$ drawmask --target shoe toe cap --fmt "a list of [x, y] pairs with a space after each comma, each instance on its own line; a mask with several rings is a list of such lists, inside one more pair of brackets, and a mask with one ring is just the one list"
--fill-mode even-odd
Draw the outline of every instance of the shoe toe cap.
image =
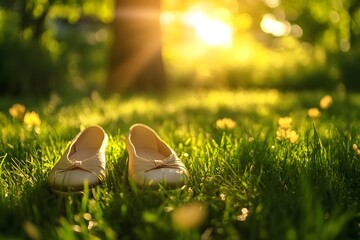
[[136, 174], [135, 174], [130, 178], [134, 180], [137, 185], [144, 186], [153, 186], [155, 187], [159, 185], [159, 184], [163, 184], [169, 187], [178, 187], [184, 185], [185, 181], [187, 177], [187, 172], [181, 169], [167, 168], [156, 168], [158, 169], [153, 169], [149, 171]]
[[99, 180], [95, 174], [85, 171], [81, 169], [74, 169], [69, 171], [61, 172], [50, 174], [49, 179], [49, 183], [52, 188], [57, 189], [79, 190], [83, 190], [84, 188], [85, 183], [87, 182], [88, 186], [91, 187], [100, 184]]

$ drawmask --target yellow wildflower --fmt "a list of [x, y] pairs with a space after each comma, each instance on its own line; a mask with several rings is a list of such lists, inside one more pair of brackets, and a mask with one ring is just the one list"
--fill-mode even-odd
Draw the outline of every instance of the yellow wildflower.
[[218, 119], [216, 122], [216, 127], [220, 129], [232, 129], [236, 127], [236, 122], [234, 121], [230, 118], [225, 118], [221, 119]]
[[278, 124], [279, 126], [276, 132], [277, 139], [281, 140], [284, 139], [288, 140], [292, 143], [294, 143], [298, 142], [299, 138], [299, 135], [295, 132], [297, 131], [293, 130], [291, 124], [292, 126], [293, 119], [289, 117], [282, 117], [278, 119]]
[[307, 113], [310, 118], [315, 119], [319, 118], [321, 114], [321, 113], [318, 108], [315, 107], [313, 108], [308, 109], [308, 112]]
[[296, 133], [297, 132], [293, 130], [290, 132], [289, 139], [291, 143], [295, 143], [298, 142], [299, 138], [299, 135]]
[[278, 139], [284, 139], [289, 138], [286, 136], [289, 136], [291, 129], [286, 129], [279, 127], [276, 133]]
[[36, 126], [40, 126], [41, 122], [40, 118], [38, 114], [36, 112], [32, 111], [33, 112], [27, 112], [24, 117], [24, 122], [27, 126], [31, 127]]
[[291, 117], [282, 117], [278, 119], [278, 124], [280, 128], [286, 129], [290, 128], [293, 120]]
[[353, 144], [353, 146], [352, 147], [355, 152], [359, 157], [360, 155], [360, 149], [359, 149], [357, 144]]
[[288, 140], [292, 143], [294, 143], [298, 142], [299, 138], [299, 136], [296, 132], [296, 131], [289, 128], [289, 129], [278, 128], [277, 133], [276, 131], [277, 138], [281, 140], [282, 139], [290, 139]]
[[81, 233], [81, 226], [76, 224], [75, 225], [71, 225], [73, 231], [79, 233]]
[[241, 214], [237, 216], [237, 220], [240, 221], [245, 221], [249, 214], [249, 210], [246, 208], [242, 208], [241, 210]]
[[13, 104], [9, 109], [9, 114], [13, 117], [19, 119], [21, 121], [23, 120], [25, 112], [26, 109], [24, 105], [20, 104]]
[[191, 203], [176, 209], [172, 212], [172, 220], [174, 225], [181, 229], [188, 229], [195, 228], [201, 225], [204, 221], [207, 215], [205, 206], [203, 204], [194, 202], [196, 203]]
[[41, 239], [41, 234], [37, 226], [32, 223], [33, 222], [27, 221], [23, 224], [23, 228], [25, 232], [30, 239], [32, 239], [36, 240]]
[[323, 109], [328, 109], [333, 103], [333, 98], [329, 95], [325, 95], [325, 96], [321, 98], [320, 103], [320, 107]]
[[357, 144], [354, 143], [352, 147], [355, 152], [356, 150], [357, 152], [358, 148]]
[[227, 200], [226, 199], [226, 195], [223, 193], [220, 194], [220, 199], [223, 201]]

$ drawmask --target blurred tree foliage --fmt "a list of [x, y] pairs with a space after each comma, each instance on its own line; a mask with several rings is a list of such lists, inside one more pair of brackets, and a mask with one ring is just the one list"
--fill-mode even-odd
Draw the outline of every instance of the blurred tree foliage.
[[[336, 80], [332, 82], [342, 81], [351, 87], [360, 89], [360, 76], [357, 65], [360, 58], [360, 1], [356, 0], [320, 0], [314, 1], [286, 0], [282, 0], [280, 5], [272, 8], [270, 4], [275, 2], [270, 0], [265, 2], [269, 8], [268, 10], [272, 12], [277, 18], [287, 20], [292, 26], [299, 26], [302, 30], [302, 35], [297, 39], [304, 44], [310, 44], [315, 51], [311, 51], [314, 57], [318, 54], [316, 49], [323, 49], [325, 58], [323, 69], [324, 73], [317, 76], [317, 72], [313, 71], [315, 79], [312, 80], [320, 82], [323, 76], [326, 79], [330, 79], [328, 86], [331, 85], [331, 80]], [[326, 82], [320, 86], [326, 86]], [[292, 28], [292, 30], [297, 30], [297, 28]], [[305, 77], [310, 78], [304, 73]]]
[[[352, 89], [360, 88], [360, 73], [357, 69], [360, 58], [360, 1], [356, 0], [281, 0], [162, 0], [162, 11], [168, 13], [166, 20], [162, 19], [163, 45], [163, 54], [166, 70], [173, 83], [188, 86], [205, 86], [260, 87], [299, 88], [332, 87], [342, 82]], [[0, 5], [0, 92], [12, 94], [41, 94], [70, 85], [81, 88], [98, 79], [104, 80], [104, 71], [108, 71], [107, 60], [107, 48], [113, 39], [103, 24], [113, 23], [115, 18], [115, 0], [1, 0]], [[211, 17], [218, 18], [233, 28], [232, 37], [232, 45], [225, 47], [209, 46], [203, 41], [196, 40], [197, 27], [190, 28], [186, 22], [187, 13], [195, 6]], [[221, 35], [211, 25], [208, 30], [215, 32], [211, 36]], [[116, 37], [114, 46], [121, 43]], [[131, 43], [131, 39], [124, 41]]]
[[[221, 19], [234, 28], [232, 46], [225, 49], [211, 46], [205, 47], [203, 42], [195, 46], [186, 47], [186, 41], [194, 42], [193, 38], [189, 40], [176, 30], [165, 30], [171, 37], [165, 37], [165, 56], [168, 67], [175, 72], [174, 78], [186, 85], [199, 85], [203, 86], [225, 84], [235, 87], [257, 87], [302, 88], [332, 88], [342, 81], [352, 89], [360, 87], [360, 74], [357, 70], [360, 57], [360, 1], [354, 0], [320, 0], [314, 1], [292, 0], [242, 0], [188, 1], [166, 1], [165, 8], [171, 11], [186, 11], [194, 4], [213, 17]], [[175, 47], [171, 45], [176, 41], [185, 43], [174, 51]], [[175, 61], [186, 62], [189, 67], [181, 68]], [[186, 79], [196, 79], [191, 82], [186, 82]]]
[[329, 0], [303, 1], [283, 0], [278, 8], [273, 9], [275, 15], [279, 8], [283, 9], [285, 18], [291, 23], [301, 27], [303, 35], [298, 40], [304, 43], [309, 43], [316, 48], [323, 48], [326, 54], [325, 69], [329, 78], [340, 80], [351, 87], [360, 89], [360, 73], [356, 70], [360, 57], [360, 1], [356, 0]]
[[112, 8], [112, 0], [98, 1], [92, 0], [8, 0], [0, 2], [0, 93], [12, 94], [39, 95], [48, 94], [51, 90], [64, 88], [68, 83], [69, 71], [73, 72], [80, 67], [81, 61], [75, 61], [76, 66], [74, 68], [74, 58], [79, 55], [85, 52], [84, 48], [87, 43], [88, 39], [85, 39], [87, 33], [75, 29], [79, 34], [71, 34], [66, 28], [71, 28], [71, 24], [78, 23], [81, 18], [87, 18], [88, 22], [103, 23], [107, 23], [111, 22], [113, 17]]

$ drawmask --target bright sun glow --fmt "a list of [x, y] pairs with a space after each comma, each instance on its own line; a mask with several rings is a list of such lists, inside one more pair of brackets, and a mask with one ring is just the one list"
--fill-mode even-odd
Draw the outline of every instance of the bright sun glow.
[[214, 46], [231, 46], [232, 42], [232, 38], [233, 28], [220, 19], [216, 18], [211, 18], [204, 13], [200, 11], [188, 11], [184, 16], [184, 22], [188, 25], [194, 28], [198, 37], [203, 41], [209, 45]]

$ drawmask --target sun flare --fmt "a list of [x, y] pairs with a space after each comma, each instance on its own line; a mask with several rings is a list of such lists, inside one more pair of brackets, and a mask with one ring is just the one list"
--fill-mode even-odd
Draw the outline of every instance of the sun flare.
[[199, 39], [200, 39], [207, 44], [211, 46], [231, 46], [232, 40], [233, 27], [225, 22], [218, 18], [212, 18], [200, 11], [189, 11], [184, 15], [183, 19], [186, 24], [194, 28]]

